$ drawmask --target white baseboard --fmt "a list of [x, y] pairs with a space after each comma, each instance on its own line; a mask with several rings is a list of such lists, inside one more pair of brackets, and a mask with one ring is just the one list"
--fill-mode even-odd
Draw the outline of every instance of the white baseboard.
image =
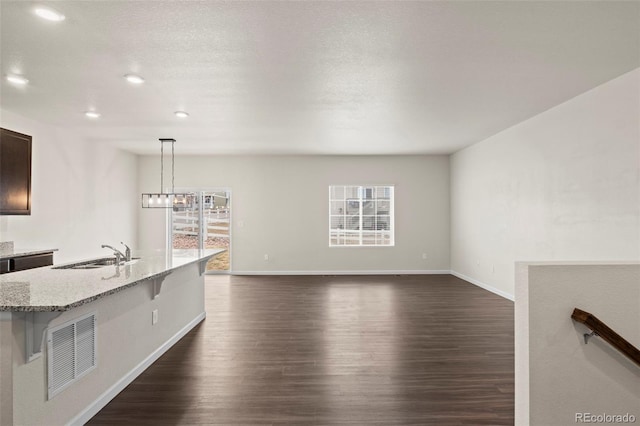
[[502, 290], [496, 288], [490, 285], [475, 279], [462, 274], [452, 270], [451, 269], [450, 274], [455, 276], [461, 279], [469, 282], [473, 284], [491, 292], [502, 297], [515, 302], [515, 296]]
[[330, 271], [311, 271], [305, 270], [303, 271], [234, 271], [230, 272], [230, 275], [303, 275], [301, 276], [310, 275], [391, 275], [421, 275], [444, 274], [449, 274], [450, 270], [352, 270]]
[[87, 407], [72, 419], [67, 425], [83, 425], [87, 422], [105, 406], [119, 393], [132, 382], [154, 362], [198, 324], [206, 318], [206, 312], [202, 312], [156, 350], [119, 380]]

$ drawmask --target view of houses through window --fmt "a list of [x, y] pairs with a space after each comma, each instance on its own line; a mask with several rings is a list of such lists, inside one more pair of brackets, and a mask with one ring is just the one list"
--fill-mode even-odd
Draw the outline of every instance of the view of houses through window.
[[381, 186], [334, 185], [329, 187], [329, 221], [330, 227], [329, 246], [394, 246], [394, 239], [393, 221], [394, 213], [394, 187], [387, 185]]

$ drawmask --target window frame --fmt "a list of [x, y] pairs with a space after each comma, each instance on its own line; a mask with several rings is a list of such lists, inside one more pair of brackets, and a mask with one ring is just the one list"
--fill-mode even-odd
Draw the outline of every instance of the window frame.
[[[375, 184], [369, 185], [341, 184], [339, 185], [329, 185], [328, 204], [328, 215], [329, 247], [395, 247], [395, 228], [394, 224], [395, 208], [395, 184]], [[385, 214], [380, 214], [378, 208], [381, 203], [385, 204], [389, 211]], [[356, 244], [350, 236], [357, 235]], [[373, 212], [366, 214], [365, 209], [373, 210]], [[341, 196], [336, 196], [336, 192], [342, 192]], [[352, 225], [347, 225], [350, 217]], [[341, 214], [336, 214], [336, 210], [340, 210]], [[349, 192], [356, 195], [349, 197]], [[353, 218], [357, 218], [357, 222], [353, 222]], [[337, 207], [342, 203], [342, 208]], [[356, 205], [358, 210], [354, 212]], [[369, 222], [368, 226], [365, 221]]]

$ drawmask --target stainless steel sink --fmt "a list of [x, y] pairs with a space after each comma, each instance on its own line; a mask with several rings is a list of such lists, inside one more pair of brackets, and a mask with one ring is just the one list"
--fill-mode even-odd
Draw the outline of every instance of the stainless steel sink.
[[55, 267], [52, 269], [95, 269], [103, 267], [99, 265], [89, 264], [85, 264], [87, 265], [77, 265], [67, 266]]
[[[116, 265], [116, 257], [106, 257], [108, 258], [103, 258], [71, 264], [63, 265], [51, 268], [54, 269], [95, 269], [100, 268], [111, 265]], [[126, 261], [121, 260], [120, 266], [129, 264], [133, 261], [139, 259], [139, 257], [133, 257], [130, 261], [126, 262]]]
[[[98, 266], [115, 265], [116, 263], [116, 258], [105, 258], [107, 259], [101, 259], [90, 264]], [[124, 263], [123, 259], [122, 261], [121, 259], [121, 264]]]

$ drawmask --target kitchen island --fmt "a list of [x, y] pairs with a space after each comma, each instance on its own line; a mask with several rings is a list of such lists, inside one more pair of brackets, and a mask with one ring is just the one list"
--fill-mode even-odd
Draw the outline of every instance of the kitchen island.
[[[175, 343], [205, 318], [204, 303], [204, 273], [206, 262], [225, 250], [175, 250], [170, 252], [134, 252], [134, 259], [119, 265], [107, 265], [83, 268], [90, 260], [73, 264], [33, 269], [0, 276], [0, 425], [42, 424], [83, 424]], [[71, 366], [71, 381], [60, 386], [59, 367], [56, 363], [58, 347], [78, 348], [78, 354], [64, 355], [61, 359], [70, 359], [82, 366], [90, 361], [75, 361], [88, 347], [94, 363], [80, 373], [81, 367]], [[59, 344], [55, 331], [71, 329], [71, 338], [77, 337], [77, 342]], [[76, 324], [86, 323], [88, 317], [93, 325], [88, 334], [85, 326], [80, 325], [75, 332]], [[86, 343], [87, 335], [94, 349]]]

